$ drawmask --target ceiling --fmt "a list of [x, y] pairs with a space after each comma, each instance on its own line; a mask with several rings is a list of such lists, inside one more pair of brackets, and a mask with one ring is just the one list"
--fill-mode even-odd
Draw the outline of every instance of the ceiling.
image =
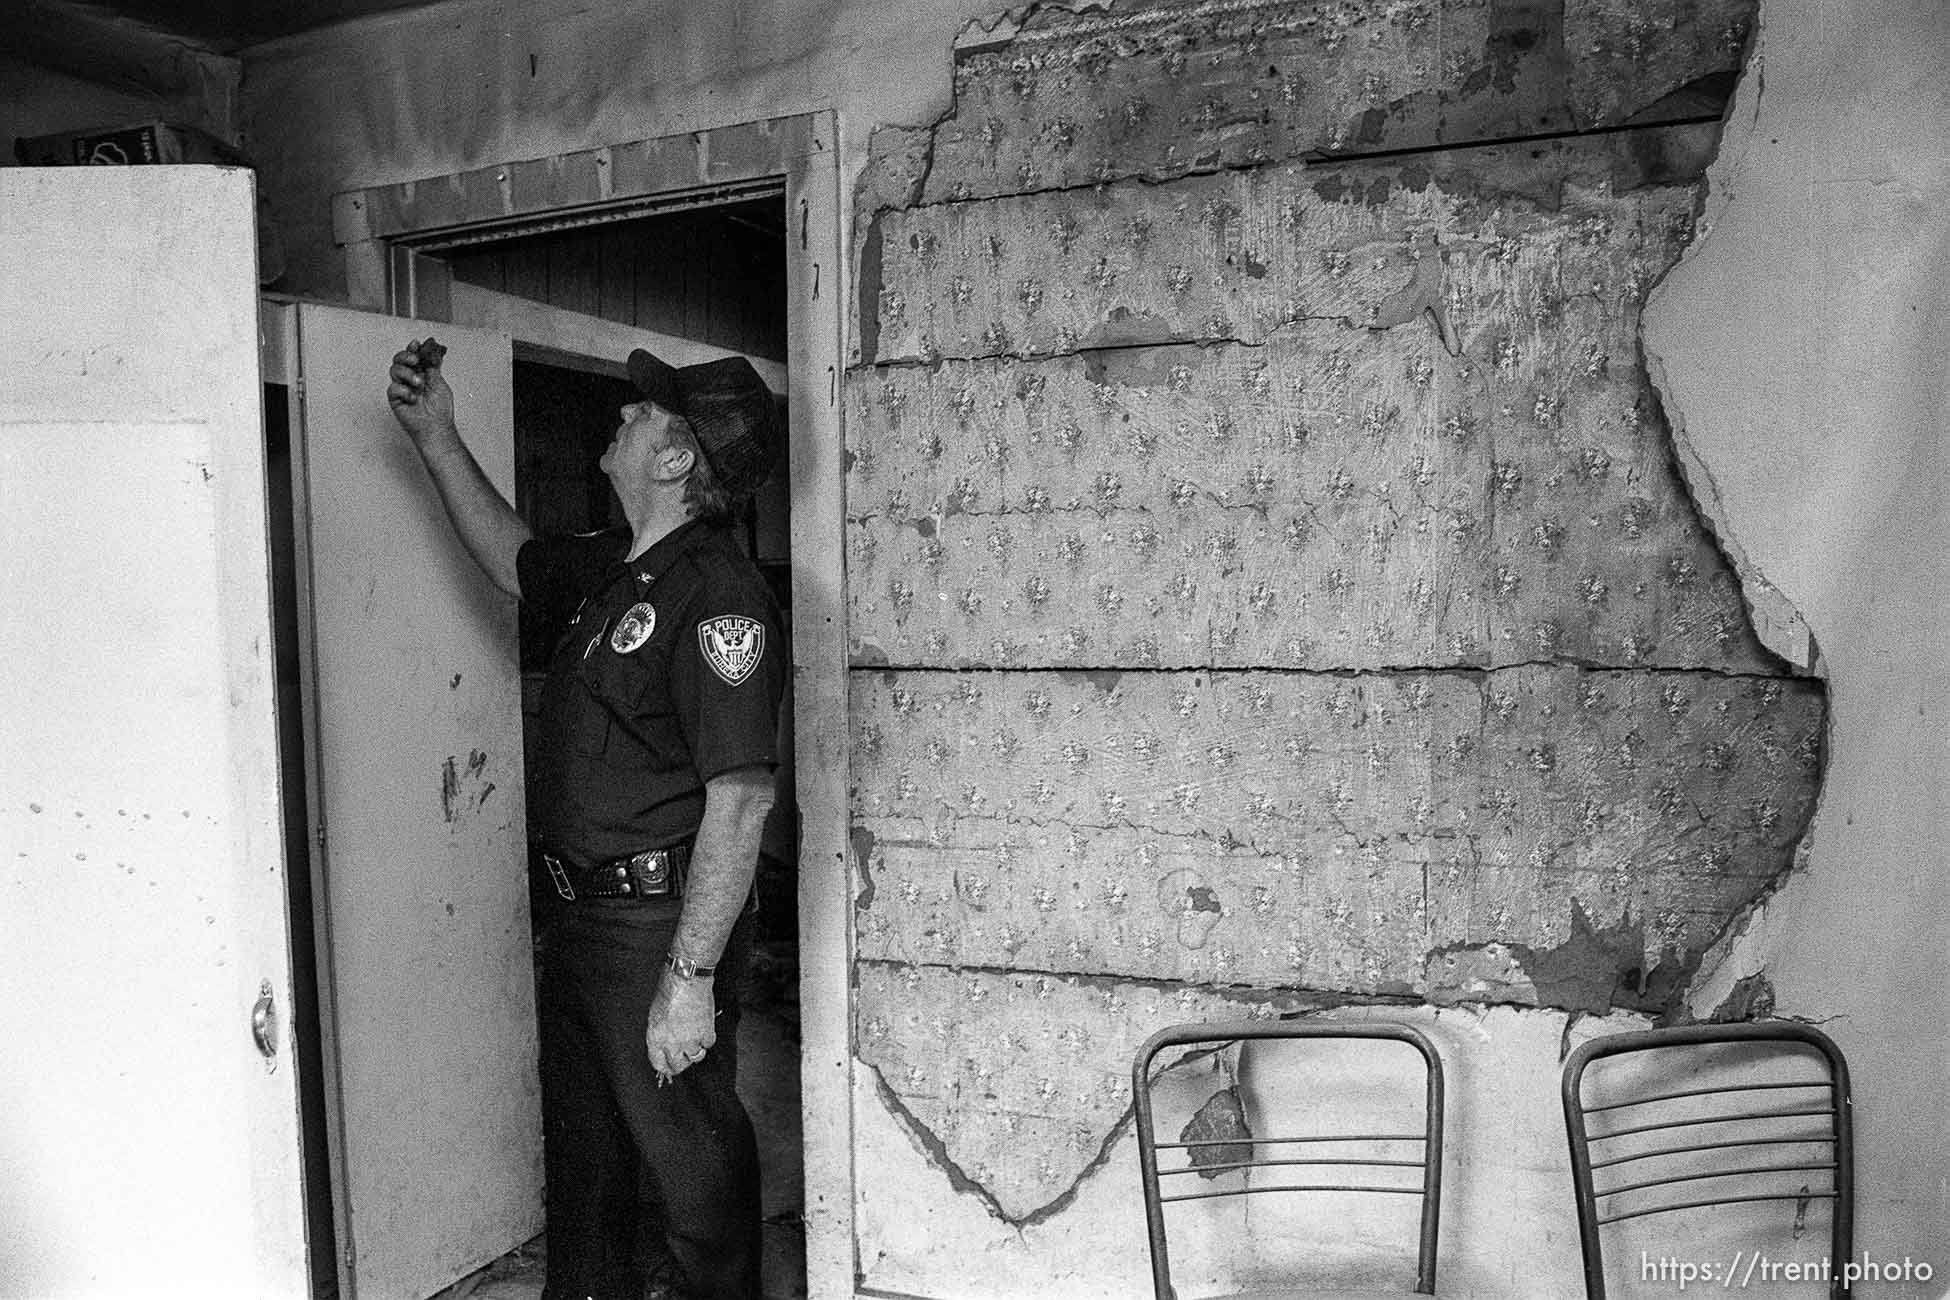
[[227, 53], [253, 44], [358, 17], [423, 5], [429, 0], [102, 0], [94, 6], [98, 11], [114, 13]]

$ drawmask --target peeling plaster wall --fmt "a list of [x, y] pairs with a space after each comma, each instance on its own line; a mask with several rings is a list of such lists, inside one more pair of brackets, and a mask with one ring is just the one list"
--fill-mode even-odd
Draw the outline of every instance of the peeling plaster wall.
[[[1950, 512], [1945, 432], [1950, 420], [1944, 340], [1950, 333], [1950, 107], [1950, 15], [1937, 5], [1876, 0], [1765, 2], [1757, 56], [1766, 76], [1748, 78], [1733, 106], [1702, 225], [1708, 232], [1650, 304], [1646, 341], [1661, 363], [1695, 489], [1754, 584], [1763, 579], [1805, 620], [1830, 684], [1833, 719], [1828, 772], [1809, 839], [1808, 862], [1719, 952], [1697, 998], [1708, 1006], [1744, 980], [1770, 984], [1779, 1013], [1819, 1020], [1852, 1059], [1864, 1190], [1857, 1241], [1877, 1255], [1931, 1260], [1941, 1295], [1950, 1251], [1950, 1101], [1943, 1086], [1950, 1050], [1950, 896], [1941, 885], [1950, 824], [1950, 689], [1941, 665], [1950, 636]], [[1883, 1286], [1863, 1295], [1925, 1294]]]
[[[980, 1], [546, 5], [454, 0], [248, 51], [246, 133], [292, 250], [286, 289], [342, 294], [328, 211], [334, 191], [813, 109], [840, 109], [849, 177], [862, 175], [849, 280], [860, 307], [846, 392], [858, 936], [854, 1142], [860, 1282], [913, 1296], [1131, 1296], [1144, 1283], [1125, 1074], [1134, 1044], [1159, 1023], [1222, 1014], [1388, 1015], [1433, 1027], [1454, 1063], [1443, 1276], [1461, 1295], [1570, 1295], [1578, 1269], [1553, 1087], [1564, 1044], [1663, 1014], [1766, 1007], [1747, 944], [1695, 984], [1701, 955], [1779, 928], [1765, 908], [1815, 807], [1827, 704], [1756, 572], [1737, 577], [1696, 512], [1638, 348], [1638, 306], [1692, 240], [1718, 94], [1739, 66], [1754, 0], [1156, 6], [1023, 11], [952, 34], [993, 7]], [[1226, 1282], [1224, 1209], [1190, 1225], [1180, 1259], [1210, 1283]], [[1177, 1077], [1168, 1103], [1188, 1118], [1206, 1095]]]
[[[1692, 502], [1638, 347], [1639, 304], [1688, 245], [1719, 123], [1696, 121], [1701, 86], [1732, 77], [1750, 5], [1512, 7], [1435, 2], [1395, 6], [1135, 5], [1102, 14], [1039, 10], [961, 45], [955, 113], [928, 131], [878, 137], [857, 213], [861, 363], [847, 377], [860, 1061], [875, 1070], [878, 1096], [954, 1188], [1018, 1228], [1071, 1220], [1122, 1122], [1118, 1068], [1147, 1025], [1213, 1016], [1216, 993], [1268, 1014], [1366, 1002], [1412, 1018], [1433, 1005], [1508, 1003], [1539, 1010], [1494, 1018], [1485, 1053], [1498, 1058], [1565, 1012], [1679, 1008], [1702, 954], [1791, 868], [1821, 777], [1824, 689], [1761, 646], [1740, 587]], [[1564, 1186], [1547, 1107], [1519, 1143], [1487, 1157], [1511, 1196], [1545, 1206]], [[883, 1249], [861, 1265], [868, 1286], [964, 1295], [954, 1263]], [[1506, 1273], [1480, 1220], [1444, 1243], [1470, 1294], [1540, 1294]], [[1529, 1267], [1560, 1270], [1575, 1241], [1563, 1210], [1539, 1217]], [[1110, 1252], [1093, 1267], [1072, 1252], [1034, 1267], [1073, 1270], [1081, 1294], [1115, 1294]], [[880, 1236], [886, 1206], [863, 1198], [860, 1239]], [[1225, 1209], [1188, 1208], [1189, 1232], [1220, 1229]], [[1493, 1069], [1459, 1084], [1473, 1119]], [[1258, 1212], [1284, 1241], [1304, 1216]]]

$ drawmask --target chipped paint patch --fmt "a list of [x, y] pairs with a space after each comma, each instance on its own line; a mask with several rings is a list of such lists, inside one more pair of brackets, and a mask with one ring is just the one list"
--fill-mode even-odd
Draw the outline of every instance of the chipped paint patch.
[[1229, 1083], [1213, 1094], [1184, 1126], [1177, 1140], [1187, 1143], [1217, 1143], [1194, 1147], [1189, 1153], [1191, 1165], [1199, 1170], [1199, 1178], [1207, 1180], [1223, 1177], [1229, 1167], [1253, 1158], [1253, 1134], [1236, 1084]]
[[1766, 975], [1756, 974], [1738, 980], [1729, 994], [1714, 1010], [1711, 1019], [1716, 1022], [1762, 1020], [1774, 1017], [1776, 1005], [1775, 989]]

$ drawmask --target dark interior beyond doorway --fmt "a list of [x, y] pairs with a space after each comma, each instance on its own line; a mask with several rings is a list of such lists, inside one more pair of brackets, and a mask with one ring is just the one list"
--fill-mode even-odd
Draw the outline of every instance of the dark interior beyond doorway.
[[455, 280], [591, 316], [781, 362], [786, 357], [785, 258], [785, 214], [783, 196], [777, 195], [468, 246], [444, 254]]

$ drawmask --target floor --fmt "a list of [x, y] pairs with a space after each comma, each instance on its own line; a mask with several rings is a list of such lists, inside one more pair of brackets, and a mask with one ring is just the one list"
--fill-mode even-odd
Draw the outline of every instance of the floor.
[[[739, 1034], [739, 1089], [757, 1131], [764, 1191], [764, 1300], [802, 1300], [806, 1295], [803, 1214], [803, 1169], [799, 1077], [800, 1047], [796, 963], [790, 943], [758, 945]], [[433, 1300], [538, 1300], [544, 1280], [545, 1238], [539, 1237], [439, 1293]]]

